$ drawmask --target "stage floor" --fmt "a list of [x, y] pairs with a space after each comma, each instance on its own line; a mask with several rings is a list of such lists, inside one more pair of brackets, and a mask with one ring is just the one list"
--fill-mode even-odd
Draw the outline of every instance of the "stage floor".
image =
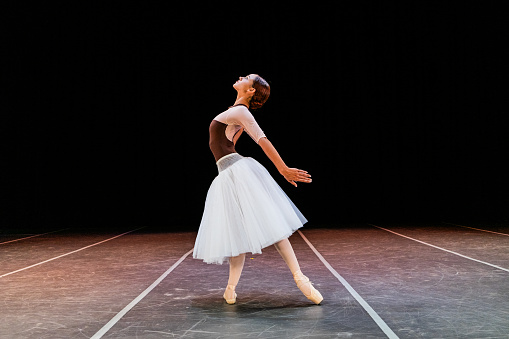
[[237, 288], [237, 305], [226, 305], [222, 296], [228, 277], [228, 265], [208, 265], [191, 257], [196, 232], [181, 233], [161, 232], [149, 228], [129, 229], [111, 233], [73, 229], [47, 230], [48, 234], [0, 234], [0, 338], [260, 338], [509, 338], [509, 225], [435, 223], [431, 224], [368, 224], [334, 229], [304, 228], [290, 238], [302, 270], [325, 298], [321, 305], [315, 305], [305, 298], [296, 286], [289, 270], [273, 246], [267, 247], [261, 255], [247, 255], [244, 271]]

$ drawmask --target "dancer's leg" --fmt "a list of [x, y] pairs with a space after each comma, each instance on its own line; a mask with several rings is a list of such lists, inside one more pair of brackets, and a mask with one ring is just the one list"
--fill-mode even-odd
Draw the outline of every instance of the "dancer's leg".
[[293, 275], [296, 271], [300, 270], [300, 267], [292, 247], [291, 244], [288, 239], [284, 239], [274, 244], [274, 245], [276, 249], [282, 257], [290, 269], [290, 270]]
[[245, 260], [245, 253], [235, 257], [232, 257], [229, 259], [230, 267], [228, 285], [230, 288], [227, 287], [225, 291], [225, 299], [231, 299], [235, 298], [235, 288], [239, 281], [243, 268]]
[[277, 250], [283, 258], [290, 269], [296, 283], [299, 288], [307, 298], [318, 304], [324, 299], [319, 292], [314, 288], [308, 278], [304, 275], [302, 273], [298, 262], [292, 247], [288, 239], [283, 239], [285, 240], [280, 241], [274, 245]]
[[[300, 271], [300, 267], [294, 251], [288, 239], [284, 239], [274, 244], [276, 249], [282, 257], [290, 269], [293, 276]], [[305, 295], [309, 295], [311, 293], [311, 289], [310, 285], [302, 285], [302, 291]]]

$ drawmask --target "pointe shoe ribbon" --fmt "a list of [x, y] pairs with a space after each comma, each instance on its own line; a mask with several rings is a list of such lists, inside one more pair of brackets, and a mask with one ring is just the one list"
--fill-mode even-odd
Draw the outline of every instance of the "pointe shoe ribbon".
[[[320, 304], [320, 303], [323, 299], [323, 297], [318, 290], [316, 290], [310, 281], [309, 278], [302, 274], [301, 270], [297, 270], [293, 275], [295, 281], [298, 287], [308, 299], [312, 301], [316, 304]], [[305, 294], [302, 288], [309, 283], [310, 294]]]
[[235, 304], [237, 295], [234, 291], [236, 286], [232, 285], [227, 285], [227, 289], [226, 287], [227, 291], [228, 289], [234, 292], [234, 298], [230, 299], [227, 299], [226, 294], [226, 290], [223, 296], [227, 303], [230, 304]]

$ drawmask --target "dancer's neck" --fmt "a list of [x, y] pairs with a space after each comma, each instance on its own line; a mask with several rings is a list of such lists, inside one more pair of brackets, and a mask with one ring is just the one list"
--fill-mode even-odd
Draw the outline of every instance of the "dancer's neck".
[[249, 108], [249, 104], [250, 98], [246, 97], [247, 96], [242, 96], [238, 95], [233, 106], [241, 105], [245, 105], [248, 109]]

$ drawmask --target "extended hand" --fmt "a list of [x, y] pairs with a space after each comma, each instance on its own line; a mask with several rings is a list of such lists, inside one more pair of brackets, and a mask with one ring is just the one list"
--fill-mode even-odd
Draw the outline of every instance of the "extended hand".
[[307, 183], [311, 183], [312, 182], [311, 175], [306, 171], [295, 168], [290, 168], [286, 167], [281, 171], [280, 172], [285, 178], [288, 182], [297, 187], [297, 185], [296, 181], [301, 182]]

